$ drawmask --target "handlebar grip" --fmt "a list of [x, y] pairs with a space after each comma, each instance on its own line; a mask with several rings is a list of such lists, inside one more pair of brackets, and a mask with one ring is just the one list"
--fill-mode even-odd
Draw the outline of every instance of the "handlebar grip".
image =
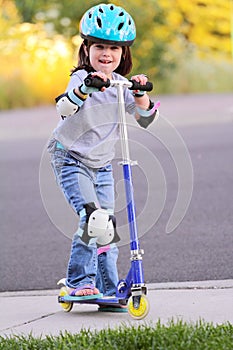
[[110, 81], [108, 78], [107, 81], [104, 81], [100, 78], [96, 76], [94, 77], [89, 76], [84, 79], [84, 82], [87, 87], [91, 87], [98, 88], [100, 91], [102, 87], [106, 87], [106, 88], [110, 86]]
[[135, 90], [148, 91], [148, 92], [153, 90], [153, 84], [151, 82], [147, 82], [145, 85], [141, 85], [141, 84], [134, 80], [129, 80], [132, 84], [132, 86], [128, 89], [133, 90]]

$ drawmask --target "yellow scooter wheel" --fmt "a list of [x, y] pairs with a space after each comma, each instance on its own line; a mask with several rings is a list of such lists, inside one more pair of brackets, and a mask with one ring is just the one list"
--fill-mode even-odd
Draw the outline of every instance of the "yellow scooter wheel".
[[[72, 310], [73, 304], [72, 302], [64, 302], [60, 303], [61, 306], [65, 312], [70, 312]], [[66, 287], [64, 286], [60, 289], [59, 296], [64, 296], [68, 295], [68, 292]]]
[[148, 314], [149, 310], [149, 302], [147, 298], [143, 293], [140, 297], [140, 303], [137, 307], [137, 309], [134, 305], [133, 301], [133, 297], [131, 296], [128, 301], [127, 308], [128, 306], [128, 312], [132, 318], [140, 320], [141, 319], [142, 319]]

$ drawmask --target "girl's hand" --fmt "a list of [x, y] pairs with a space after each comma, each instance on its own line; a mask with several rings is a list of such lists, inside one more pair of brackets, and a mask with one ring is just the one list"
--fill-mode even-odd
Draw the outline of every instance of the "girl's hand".
[[142, 85], [146, 85], [146, 84], [148, 80], [147, 76], [143, 74], [141, 74], [137, 75], [133, 76], [132, 75], [131, 80], [135, 80], [136, 81]]
[[[131, 79], [131, 80], [135, 80], [137, 82], [141, 84], [139, 85], [146, 85], [146, 84], [148, 80], [147, 76], [143, 74], [139, 74], [139, 75], [132, 76]], [[145, 95], [146, 93], [145, 91], [137, 90], [133, 90], [133, 93], [135, 97], [140, 97]]]
[[[85, 82], [85, 78], [84, 80], [84, 81], [78, 89], [75, 89], [75, 93], [79, 95], [80, 95], [81, 92], [81, 97], [86, 98], [88, 94], [90, 94], [94, 92], [98, 92], [100, 91], [102, 92], [106, 90], [106, 87], [102, 87], [100, 90], [99, 88], [90, 86], [86, 86]], [[93, 72], [95, 73], [90, 73], [86, 78], [92, 78], [96, 77], [100, 78], [103, 82], [106, 82], [107, 81], [107, 77], [104, 73], [100, 72]]]
[[[91, 73], [91, 76], [95, 77], [99, 77], [101, 79], [105, 82], [106, 82], [108, 78], [105, 73], [101, 72], [102, 71], [96, 71], [98, 72]], [[106, 90], [106, 87], [102, 87], [100, 91], [103, 92]]]
[[[146, 93], [146, 91], [137, 90], [133, 90], [133, 95], [135, 98], [136, 106], [140, 107], [140, 108], [145, 110], [149, 107], [150, 103], [149, 97]], [[148, 80], [147, 76], [143, 74], [139, 74], [131, 77], [131, 80], [134, 80], [142, 85], [146, 85], [146, 84]]]

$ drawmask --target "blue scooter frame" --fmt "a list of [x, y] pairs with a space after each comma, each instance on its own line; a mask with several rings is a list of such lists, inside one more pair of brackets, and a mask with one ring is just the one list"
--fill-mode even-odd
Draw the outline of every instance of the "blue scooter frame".
[[[85, 80], [85, 85], [99, 88], [113, 86], [117, 88], [118, 94], [118, 104], [120, 120], [120, 134], [121, 140], [122, 162], [126, 197], [127, 205], [127, 210], [130, 238], [131, 266], [126, 278], [119, 281], [117, 286], [116, 297], [114, 298], [104, 297], [101, 295], [97, 299], [95, 295], [85, 299], [68, 296], [65, 287], [60, 290], [59, 301], [65, 311], [70, 311], [73, 303], [105, 305], [112, 305], [127, 304], [128, 313], [135, 319], [142, 319], [149, 313], [149, 303], [146, 296], [147, 290], [144, 280], [143, 262], [142, 259], [143, 252], [140, 248], [136, 219], [136, 215], [131, 166], [138, 163], [130, 161], [130, 156], [126, 120], [124, 100], [124, 88], [128, 88], [132, 90], [138, 90], [151, 91], [153, 87], [149, 82], [145, 85], [141, 85], [135, 81], [131, 80], [108, 80], [104, 82], [100, 79], [96, 77], [95, 78], [87, 77]], [[65, 284], [63, 280], [57, 282]]]
[[[116, 86], [118, 93], [118, 101], [120, 120], [120, 133], [121, 139], [122, 161], [125, 189], [127, 208], [128, 220], [130, 236], [131, 265], [131, 267], [126, 278], [125, 283], [127, 287], [126, 289], [127, 293], [131, 292], [133, 299], [133, 307], [137, 309], [140, 304], [140, 297], [142, 294], [146, 294], [146, 287], [144, 281], [144, 276], [142, 260], [142, 256], [143, 252], [140, 248], [138, 236], [136, 217], [136, 213], [133, 188], [132, 173], [131, 167], [137, 163], [131, 161], [130, 156], [125, 111], [123, 92], [123, 88], [128, 88], [135, 89], [132, 81], [113, 81], [109, 81], [111, 86]], [[122, 290], [120, 286], [123, 283], [118, 284], [118, 291], [120, 297]], [[141, 86], [140, 89], [143, 90], [147, 86]]]

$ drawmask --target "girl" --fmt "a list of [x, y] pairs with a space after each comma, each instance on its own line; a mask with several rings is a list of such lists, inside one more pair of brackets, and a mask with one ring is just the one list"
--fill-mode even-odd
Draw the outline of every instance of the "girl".
[[[130, 73], [132, 66], [130, 48], [136, 36], [134, 21], [124, 9], [111, 4], [101, 4], [93, 7], [85, 13], [80, 22], [80, 31], [83, 42], [80, 48], [78, 65], [72, 72], [66, 92], [56, 98], [58, 113], [63, 117], [54, 131], [49, 147], [53, 167], [57, 182], [71, 206], [80, 217], [78, 231], [74, 234], [67, 272], [66, 282], [70, 295], [80, 297], [102, 293], [106, 296], [115, 296], [118, 279], [117, 266], [118, 249], [115, 243], [120, 240], [116, 230], [116, 220], [114, 216], [114, 184], [111, 162], [114, 156], [114, 146], [119, 137], [119, 126], [116, 89], [112, 87], [99, 89], [86, 86], [84, 81], [88, 74], [90, 78], [96, 77], [104, 81], [108, 79], [123, 80], [125, 75]], [[124, 94], [126, 112], [134, 116], [142, 127], [146, 127], [154, 120], [157, 111], [145, 92], [125, 89]], [[131, 77], [142, 85], [147, 83], [147, 76], [141, 74]]]

